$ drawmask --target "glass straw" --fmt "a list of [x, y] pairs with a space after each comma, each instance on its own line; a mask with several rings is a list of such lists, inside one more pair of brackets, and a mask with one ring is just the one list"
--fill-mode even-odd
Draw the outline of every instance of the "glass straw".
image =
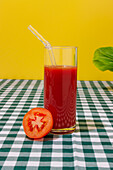
[[28, 28], [39, 40], [43, 43], [46, 48], [48, 48], [48, 50], [51, 62], [52, 65], [56, 65], [56, 63], [53, 51], [51, 46], [49, 42], [43, 38], [43, 36], [38, 33], [37, 30], [36, 30], [30, 25], [29, 24]]

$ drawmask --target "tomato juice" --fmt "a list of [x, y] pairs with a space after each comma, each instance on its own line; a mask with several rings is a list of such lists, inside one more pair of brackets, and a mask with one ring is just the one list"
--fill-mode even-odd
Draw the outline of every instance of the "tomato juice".
[[76, 99], [77, 81], [77, 67], [73, 66], [45, 66], [44, 71], [44, 107], [49, 110], [52, 114], [53, 118], [53, 129], [58, 129], [67, 128], [75, 126], [76, 118]]

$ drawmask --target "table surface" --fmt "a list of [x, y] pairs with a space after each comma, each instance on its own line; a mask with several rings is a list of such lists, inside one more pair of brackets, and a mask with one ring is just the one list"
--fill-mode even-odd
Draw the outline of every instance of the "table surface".
[[55, 170], [59, 169], [67, 170], [67, 169], [71, 170], [78, 169], [76, 170], [92, 169], [96, 170], [97, 169], [101, 170], [113, 169], [113, 82], [107, 81], [78, 81], [77, 98], [77, 130], [73, 134], [63, 135], [54, 135], [50, 134], [43, 138], [39, 140], [31, 140], [24, 134], [22, 123], [23, 117], [28, 110], [35, 107], [43, 107], [43, 81], [37, 80], [16, 80], [0, 79], [0, 169], [4, 170], [21, 169], [26, 169], [31, 170], [42, 169], [49, 170], [47, 169]]

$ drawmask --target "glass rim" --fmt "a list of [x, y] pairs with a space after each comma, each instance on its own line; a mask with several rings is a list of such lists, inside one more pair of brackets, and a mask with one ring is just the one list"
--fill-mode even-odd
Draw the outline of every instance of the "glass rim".
[[[77, 49], [79, 48], [76, 46], [50, 46], [54, 49], [61, 49], [59, 48], [64, 49], [74, 48]], [[47, 49], [49, 47], [43, 47]]]

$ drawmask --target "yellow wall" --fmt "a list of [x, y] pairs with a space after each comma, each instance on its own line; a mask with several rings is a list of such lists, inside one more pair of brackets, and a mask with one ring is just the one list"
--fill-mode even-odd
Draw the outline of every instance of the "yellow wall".
[[43, 46], [40, 41], [36, 39], [36, 37], [26, 28], [31, 24], [35, 28], [54, 46], [59, 45], [63, 45], [78, 46], [78, 80], [113, 80], [113, 73], [108, 71], [104, 72], [99, 71], [92, 63], [93, 54], [96, 48], [103, 46], [113, 46], [113, 0], [49, 0], [1, 0], [0, 3], [0, 78], [30, 79], [43, 79], [43, 53], [44, 51]]

